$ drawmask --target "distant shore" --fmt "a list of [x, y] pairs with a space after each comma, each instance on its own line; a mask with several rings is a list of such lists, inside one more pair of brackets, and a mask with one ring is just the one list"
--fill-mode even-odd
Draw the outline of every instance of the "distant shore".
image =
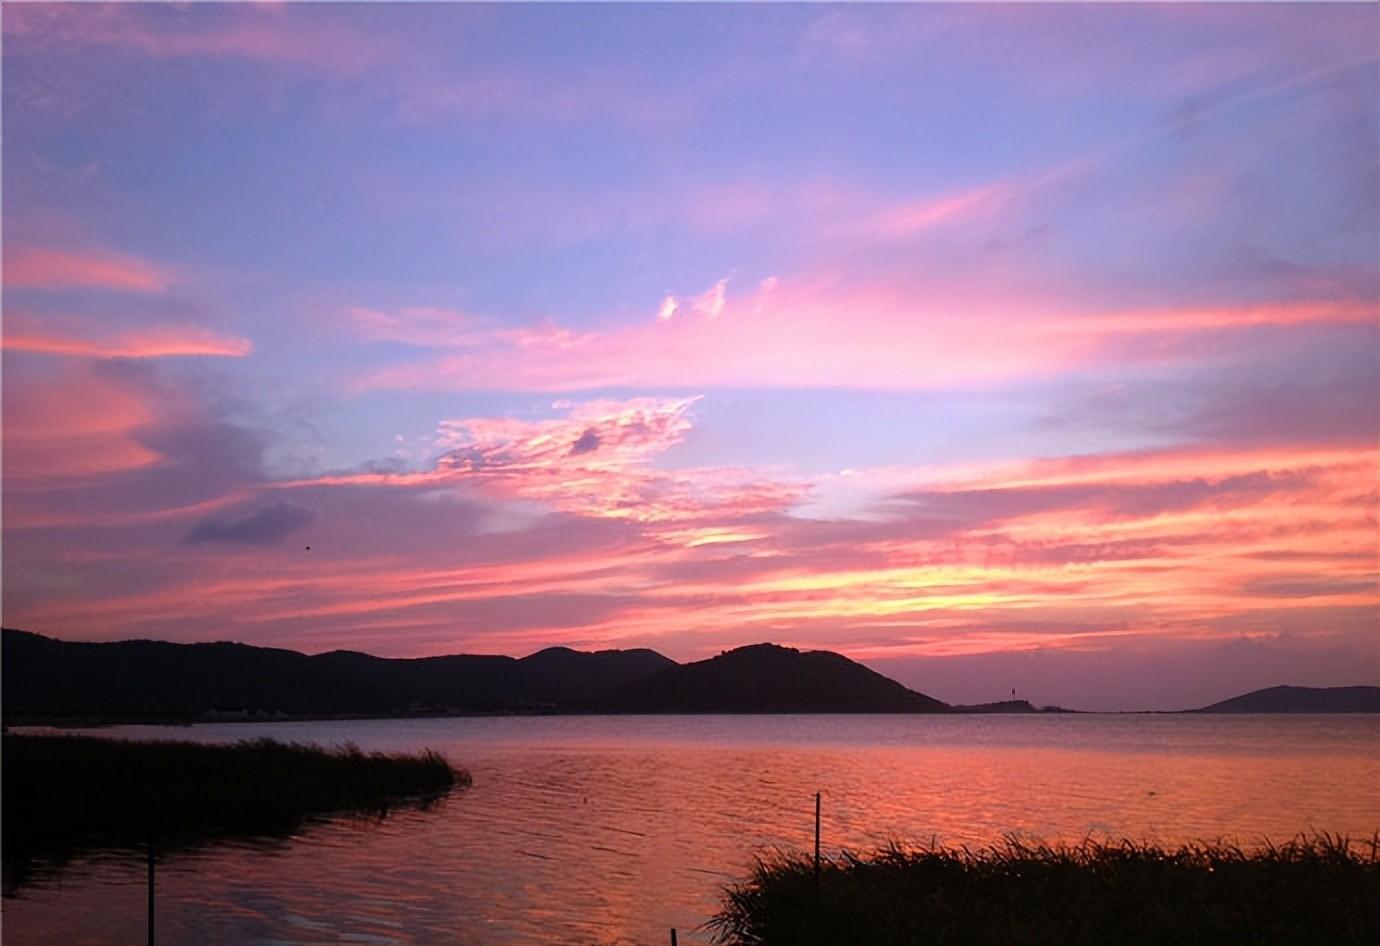
[[898, 946], [920, 943], [1015, 946], [1056, 943], [1066, 946], [1142, 946], [1250, 943], [1254, 946], [1367, 946], [1380, 941], [1380, 852], [1375, 837], [1359, 843], [1319, 834], [1248, 852], [1224, 843], [1190, 844], [1173, 849], [1129, 842], [1048, 846], [1015, 841], [984, 850], [891, 847], [866, 857], [848, 854], [816, 864], [807, 854], [785, 855], [759, 863], [751, 878], [726, 890], [723, 910], [709, 923], [718, 940], [730, 946], [835, 946], [840, 943]]
[[535, 717], [628, 717], [715, 716], [893, 716], [901, 717], [983, 715], [1140, 715], [1162, 711], [1088, 711], [1070, 710], [1058, 707], [1032, 708], [1024, 710], [954, 707], [941, 713], [790, 711], [694, 711], [626, 712], [602, 710], [544, 709], [464, 710], [397, 713], [294, 714], [282, 713], [210, 714], [198, 716], [144, 716], [136, 715], [94, 716], [21, 715], [7, 713], [4, 725], [7, 732], [41, 729], [65, 730], [94, 729], [130, 725], [181, 727], [210, 724], [243, 724], [440, 719], [469, 719]]
[[[143, 640], [96, 643], [64, 640], [14, 629], [2, 630], [4, 721], [10, 725], [185, 724], [189, 723], [561, 715], [998, 714], [1076, 713], [1059, 705], [1033, 705], [1010, 689], [1011, 699], [969, 704], [950, 703], [911, 689], [840, 654], [761, 643], [737, 647], [704, 660], [681, 664], [648, 649], [583, 652], [555, 646], [521, 658], [461, 654], [424, 658], [386, 658], [339, 650], [315, 655], [229, 642], [193, 644]], [[1380, 686], [1318, 687], [1275, 686], [1182, 712], [1233, 713], [1380, 712]]]

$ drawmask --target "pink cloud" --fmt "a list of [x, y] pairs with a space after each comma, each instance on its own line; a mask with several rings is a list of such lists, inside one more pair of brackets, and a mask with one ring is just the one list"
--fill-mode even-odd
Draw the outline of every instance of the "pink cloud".
[[[783, 279], [770, 289], [758, 289], [739, 300], [716, 286], [689, 306], [676, 306], [676, 317], [602, 331], [572, 331], [553, 324], [527, 329], [495, 329], [481, 342], [429, 361], [384, 369], [359, 380], [359, 388], [451, 388], [560, 391], [619, 386], [842, 386], [920, 388], [1024, 374], [1058, 371], [1086, 342], [1079, 338], [1047, 339], [1028, 331], [993, 332], [994, 318], [975, 312], [959, 320], [945, 307], [884, 292], [851, 291], [827, 285], [792, 287]], [[694, 317], [680, 318], [682, 307]]]
[[86, 338], [61, 333], [38, 331], [7, 331], [3, 337], [3, 349], [66, 356], [100, 358], [153, 358], [179, 356], [210, 356], [243, 357], [251, 353], [252, 345], [248, 340], [195, 328], [171, 327], [151, 327], [112, 335], [100, 339]]
[[[1161, 450], [938, 469], [859, 470], [853, 474], [878, 500], [866, 518], [811, 519], [800, 514], [802, 499], [829, 483], [732, 470], [678, 470], [660, 465], [693, 425], [693, 400], [641, 399], [564, 404], [551, 419], [467, 418], [442, 424], [430, 468], [405, 474], [365, 473], [263, 485], [259, 498], [215, 515], [228, 519], [284, 501], [313, 512], [311, 557], [282, 549], [266, 578], [260, 549], [197, 546], [197, 554], [216, 556], [216, 578], [188, 565], [184, 551], [151, 553], [139, 566], [161, 576], [150, 588], [53, 597], [14, 610], [24, 620], [91, 634], [193, 625], [230, 616], [250, 639], [331, 646], [374, 629], [380, 649], [399, 654], [506, 649], [554, 643], [662, 646], [681, 658], [760, 636], [876, 657], [1105, 649], [1131, 642], [1220, 640], [1286, 623], [1355, 639], [1358, 616], [1380, 611], [1375, 555], [1376, 458], [1371, 446]], [[182, 527], [225, 502], [168, 511]], [[486, 522], [509, 503], [519, 514], [499, 528]], [[136, 414], [110, 426], [115, 434], [140, 421]], [[43, 421], [30, 410], [29, 430]]]
[[860, 222], [859, 230], [864, 234], [882, 238], [895, 239], [909, 238], [944, 224], [970, 219], [979, 214], [994, 213], [1011, 194], [1011, 184], [996, 183], [938, 197], [892, 205], [875, 212]]
[[783, 509], [802, 498], [803, 486], [731, 468], [659, 469], [651, 461], [681, 441], [693, 426], [690, 411], [697, 398], [675, 399], [638, 398], [625, 401], [603, 400], [564, 405], [565, 416], [554, 420], [530, 421], [508, 418], [472, 418], [441, 422], [434, 446], [439, 454], [430, 469], [408, 473], [360, 472], [281, 484], [285, 489], [317, 485], [349, 486], [374, 485], [430, 489], [447, 487], [469, 489], [508, 499], [539, 503], [549, 508], [584, 516], [646, 522], [693, 520], [704, 516], [730, 519]]
[[1207, 334], [1269, 325], [1290, 326], [1374, 323], [1378, 307], [1367, 301], [1321, 301], [1095, 312], [1053, 298], [983, 302], [940, 287], [929, 293], [900, 286], [851, 287], [826, 278], [807, 284], [769, 279], [739, 298], [728, 292], [726, 279], [687, 303], [667, 295], [654, 320], [602, 330], [575, 331], [552, 323], [529, 328], [475, 327], [444, 338], [444, 355], [377, 370], [355, 382], [360, 390], [397, 388], [562, 391], [621, 386], [666, 387], [846, 387], [915, 390], [1049, 376], [1124, 360], [1126, 346], [1142, 338], [1162, 340], [1139, 356], [1163, 359], [1197, 356], [1194, 339], [1220, 344]]
[[284, 11], [261, 5], [246, 5], [220, 16], [207, 16], [200, 10], [160, 11], [155, 17], [138, 8], [117, 4], [100, 4], [75, 9], [35, 6], [17, 10], [5, 17], [6, 40], [50, 45], [56, 48], [105, 47], [157, 58], [229, 58], [310, 66], [330, 73], [356, 74], [372, 65], [387, 52], [396, 52], [383, 37], [369, 35], [319, 16], [307, 23], [298, 18], [281, 15]]
[[4, 285], [11, 288], [43, 289], [93, 288], [137, 292], [158, 292], [166, 288], [172, 280], [166, 269], [139, 258], [110, 252], [37, 247], [18, 247], [5, 250], [3, 275]]
[[391, 91], [401, 121], [427, 125], [459, 115], [488, 115], [520, 118], [555, 124], [596, 121], [608, 121], [653, 130], [683, 126], [698, 107], [695, 98], [645, 90], [646, 78], [635, 74], [612, 74], [605, 70], [592, 71], [555, 78], [489, 70], [473, 71], [457, 77], [434, 62], [414, 62], [408, 71], [410, 81], [393, 85]]
[[1172, 332], [1182, 333], [1207, 330], [1248, 328], [1258, 326], [1293, 326], [1309, 324], [1375, 324], [1380, 315], [1380, 302], [1364, 300], [1313, 300], [1206, 307], [1184, 307], [1168, 309], [1111, 313], [1052, 323], [1050, 332], [1093, 332], [1104, 335], [1137, 334]]
[[6, 40], [61, 52], [92, 47], [153, 59], [232, 60], [258, 65], [292, 67], [294, 82], [305, 72], [346, 92], [332, 104], [336, 118], [386, 102], [400, 122], [431, 124], [460, 115], [512, 116], [551, 122], [606, 120], [648, 128], [680, 124], [697, 105], [690, 96], [679, 100], [647, 90], [642, 75], [614, 74], [608, 69], [544, 76], [479, 64], [482, 58], [462, 54], [469, 43], [481, 43], [483, 23], [490, 15], [479, 6], [453, 5], [444, 11], [445, 28], [435, 33], [410, 34], [396, 27], [363, 26], [326, 6], [237, 4], [217, 10], [160, 8], [154, 14], [135, 5], [114, 4], [44, 7], [36, 4], [5, 17]]
[[423, 347], [460, 347], [483, 339], [494, 327], [478, 319], [453, 310], [439, 307], [415, 306], [389, 311], [365, 307], [351, 307], [345, 311], [345, 321], [355, 333], [369, 340], [400, 342]]
[[[157, 409], [134, 387], [74, 366], [39, 379], [7, 380], [5, 395], [5, 421], [3, 430], [6, 488], [25, 480], [49, 482], [57, 478], [107, 474], [144, 467], [159, 460], [159, 453], [136, 441], [131, 434], [154, 420]], [[24, 508], [24, 502], [11, 493], [7, 494], [7, 523]]]
[[[886, 627], [885, 640], [866, 652], [938, 654], [1063, 646], [1107, 636], [1220, 637], [1243, 611], [1278, 607], [1267, 599], [1273, 593], [1294, 595], [1293, 606], [1312, 608], [1320, 624], [1339, 608], [1380, 609], [1374, 554], [1374, 523], [1365, 512], [1374, 495], [1375, 458], [1366, 450], [1188, 456], [1169, 454], [1098, 458], [1102, 478], [1072, 489], [1034, 491], [993, 471], [976, 493], [952, 481], [934, 498], [933, 519], [838, 523], [784, 522], [755, 544], [775, 554], [737, 562], [725, 571], [696, 578], [671, 568], [676, 578], [649, 591], [633, 620], [645, 633], [670, 633], [686, 624], [683, 608], [694, 602], [694, 626], [804, 630], [819, 622], [834, 629], [822, 639], [848, 651], [850, 626]], [[1329, 583], [1280, 581], [1275, 556], [1284, 551], [1327, 554]], [[1034, 635], [1017, 624], [1038, 618], [1051, 629]], [[1094, 633], [1052, 633], [1062, 625], [1101, 628]], [[1235, 477], [1220, 475], [1224, 468], [1252, 471]], [[1115, 516], [1105, 515], [1108, 501], [1121, 507]]]
[[706, 182], [672, 177], [660, 180], [647, 191], [611, 187], [570, 189], [521, 178], [495, 180], [486, 188], [429, 189], [421, 198], [402, 181], [377, 178], [368, 185], [375, 201], [394, 212], [400, 207], [433, 209], [439, 201], [454, 210], [462, 227], [466, 218], [484, 222], [465, 235], [485, 246], [510, 247], [536, 242], [576, 243], [609, 232], [683, 230], [712, 236], [760, 230], [778, 241], [784, 232], [819, 248], [854, 250], [859, 241], [882, 244], [901, 242], [942, 230], [962, 236], [966, 227], [1001, 224], [1027, 195], [1070, 172], [1061, 167], [1057, 173], [1018, 175], [907, 195], [882, 192], [857, 181], [819, 179], [793, 180], [740, 177]]

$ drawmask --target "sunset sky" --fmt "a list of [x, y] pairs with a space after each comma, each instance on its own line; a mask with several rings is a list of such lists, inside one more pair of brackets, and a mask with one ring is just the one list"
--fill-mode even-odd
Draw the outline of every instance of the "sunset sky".
[[759, 640], [837, 650], [945, 701], [1022, 697], [1083, 708], [1184, 708], [1270, 684], [1380, 684], [1380, 5], [1143, 6], [94, 5], [6, 4], [3, 13], [3, 623], [70, 639], [230, 640], [316, 652], [345, 647], [390, 656], [647, 646], [684, 661]]

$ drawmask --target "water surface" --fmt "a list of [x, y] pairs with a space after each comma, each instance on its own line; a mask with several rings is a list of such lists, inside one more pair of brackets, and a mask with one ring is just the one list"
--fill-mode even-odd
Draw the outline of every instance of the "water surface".
[[[286, 841], [223, 845], [169, 858], [159, 871], [159, 942], [208, 944], [662, 944], [675, 926], [683, 943], [707, 939], [692, 931], [716, 910], [722, 884], [745, 874], [755, 855], [775, 848], [806, 849], [813, 843], [813, 793], [822, 792], [825, 849], [869, 849], [894, 838], [981, 846], [1011, 834], [1054, 841], [1109, 836], [1168, 843], [1226, 838], [1248, 846], [1308, 830], [1370, 838], [1380, 826], [1380, 716], [1049, 715], [1007, 716], [526, 717], [129, 727], [100, 730], [103, 735], [221, 742], [261, 736], [331, 745], [349, 740], [367, 750], [438, 749], [474, 775], [474, 785], [431, 810], [398, 812], [382, 822], [346, 818], [313, 827]], [[28, 884], [4, 904], [5, 943], [15, 945], [140, 943], [144, 941], [144, 869], [141, 861], [109, 852], [86, 858]]]

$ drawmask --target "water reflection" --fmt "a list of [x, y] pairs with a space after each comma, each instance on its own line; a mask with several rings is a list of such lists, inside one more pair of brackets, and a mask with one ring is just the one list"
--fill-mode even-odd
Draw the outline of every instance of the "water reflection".
[[[223, 846], [169, 859], [160, 873], [160, 941], [179, 943], [621, 944], [666, 942], [672, 926], [687, 944], [708, 939], [690, 931], [717, 908], [720, 885], [746, 871], [756, 851], [809, 846], [813, 829], [813, 792], [823, 791], [825, 848], [871, 848], [894, 837], [982, 845], [1011, 832], [1052, 840], [1112, 835], [1172, 843], [1188, 839], [1285, 837], [1309, 828], [1369, 836], [1380, 824], [1380, 720], [1373, 717], [1139, 717], [1002, 718], [786, 717], [476, 719], [201, 727], [175, 733], [216, 742], [263, 734], [329, 743], [349, 738], [367, 750], [436, 747], [474, 774], [474, 786], [429, 811], [400, 811], [376, 825], [355, 820], [318, 825], [287, 844]], [[90, 857], [5, 904], [7, 943], [136, 943], [143, 934], [143, 873], [137, 862]], [[119, 733], [167, 736], [166, 729]]]

